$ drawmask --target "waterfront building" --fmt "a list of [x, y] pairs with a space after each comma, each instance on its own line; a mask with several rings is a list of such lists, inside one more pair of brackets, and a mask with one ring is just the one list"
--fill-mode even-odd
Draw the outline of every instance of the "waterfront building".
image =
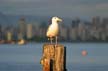
[[18, 26], [19, 30], [19, 33], [18, 38], [19, 36], [22, 40], [26, 35], [26, 25], [25, 18], [21, 18], [19, 21], [19, 28]]
[[27, 24], [27, 38], [30, 39], [33, 37], [33, 28], [32, 24]]

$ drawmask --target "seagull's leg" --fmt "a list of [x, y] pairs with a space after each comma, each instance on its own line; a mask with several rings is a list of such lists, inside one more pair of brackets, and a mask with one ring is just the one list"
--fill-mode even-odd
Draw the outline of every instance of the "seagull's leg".
[[50, 38], [51, 43], [52, 45], [52, 40], [53, 40], [51, 36]]
[[56, 35], [56, 44], [57, 46], [57, 41], [58, 37]]

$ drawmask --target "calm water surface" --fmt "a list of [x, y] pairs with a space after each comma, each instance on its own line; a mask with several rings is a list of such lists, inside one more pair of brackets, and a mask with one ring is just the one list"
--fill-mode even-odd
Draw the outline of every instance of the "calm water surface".
[[[67, 70], [70, 71], [108, 71], [108, 44], [106, 43], [60, 43], [66, 46], [67, 50]], [[42, 71], [42, 66], [40, 65], [40, 61], [42, 53], [42, 49], [43, 43], [30, 43], [25, 45], [9, 44], [0, 44], [0, 71]], [[87, 56], [82, 56], [81, 54], [82, 50], [86, 50], [88, 52]]]

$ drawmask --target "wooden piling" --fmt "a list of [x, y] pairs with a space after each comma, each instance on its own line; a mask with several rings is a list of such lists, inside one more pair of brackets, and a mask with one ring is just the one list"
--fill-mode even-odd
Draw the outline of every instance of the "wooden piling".
[[43, 47], [43, 53], [40, 63], [41, 61], [41, 63], [43, 67], [43, 71], [66, 71], [66, 47], [64, 47], [64, 46], [60, 44], [56, 45], [52, 44], [44, 44]]

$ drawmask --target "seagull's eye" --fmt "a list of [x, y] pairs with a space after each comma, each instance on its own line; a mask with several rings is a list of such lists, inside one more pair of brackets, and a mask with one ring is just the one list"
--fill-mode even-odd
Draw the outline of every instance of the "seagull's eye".
[[55, 18], [56, 20], [56, 17]]

